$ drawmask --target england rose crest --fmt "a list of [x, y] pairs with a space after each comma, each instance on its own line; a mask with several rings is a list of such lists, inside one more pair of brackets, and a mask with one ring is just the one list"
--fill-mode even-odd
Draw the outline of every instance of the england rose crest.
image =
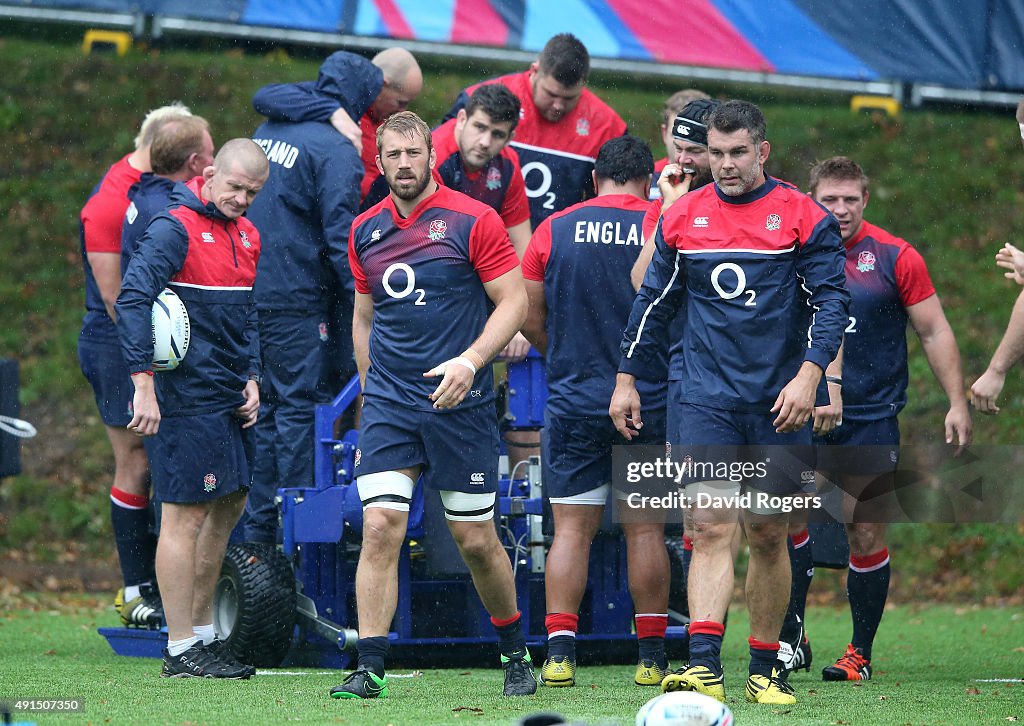
[[766, 220], [766, 231], [776, 231], [780, 229], [782, 220], [778, 214], [769, 214]]
[[207, 492], [211, 492], [215, 490], [217, 486], [217, 480], [216, 476], [212, 473], [208, 473], [204, 478], [204, 490]]
[[502, 183], [502, 177], [500, 169], [493, 165], [488, 171], [486, 181], [486, 185], [489, 190], [495, 190], [500, 188]]
[[432, 241], [438, 241], [444, 238], [447, 228], [446, 222], [443, 220], [437, 219], [430, 222], [428, 236]]
[[863, 272], [872, 271], [875, 269], [876, 257], [869, 251], [863, 251], [858, 254], [857, 267], [858, 271]]

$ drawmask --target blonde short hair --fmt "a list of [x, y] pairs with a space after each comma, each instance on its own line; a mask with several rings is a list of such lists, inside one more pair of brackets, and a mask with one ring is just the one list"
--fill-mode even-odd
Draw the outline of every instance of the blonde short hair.
[[138, 134], [133, 141], [136, 149], [150, 146], [158, 128], [168, 121], [192, 116], [191, 110], [180, 102], [176, 101], [171, 104], [154, 109], [148, 112], [142, 123]]

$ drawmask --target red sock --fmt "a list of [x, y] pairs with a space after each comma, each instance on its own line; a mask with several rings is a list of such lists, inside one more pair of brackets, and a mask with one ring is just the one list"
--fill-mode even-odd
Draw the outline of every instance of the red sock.
[[521, 613], [517, 611], [515, 615], [506, 619], [498, 619], [492, 616], [490, 620], [493, 626], [497, 628], [506, 627], [513, 624], [520, 619]]
[[579, 616], [574, 613], [548, 613], [545, 618], [545, 625], [549, 638], [562, 635], [566, 636], [575, 637], [578, 627]]
[[655, 614], [646, 613], [635, 615], [636, 633], [638, 639], [653, 637], [664, 638], [667, 627], [668, 614]]

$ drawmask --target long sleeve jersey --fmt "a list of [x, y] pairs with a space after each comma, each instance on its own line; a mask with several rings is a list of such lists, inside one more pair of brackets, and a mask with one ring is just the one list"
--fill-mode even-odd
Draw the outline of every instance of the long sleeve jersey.
[[687, 305], [683, 339], [682, 402], [735, 411], [768, 412], [783, 387], [793, 378], [805, 360], [825, 369], [837, 354], [847, 322], [849, 295], [845, 285], [843, 248], [837, 222], [824, 208], [791, 186], [769, 177], [763, 185], [745, 194], [731, 198], [712, 184], [684, 196], [669, 209], [656, 232], [654, 258], [633, 307], [622, 343], [619, 370], [643, 378], [645, 370], [657, 364], [664, 345], [664, 329], [685, 296]]

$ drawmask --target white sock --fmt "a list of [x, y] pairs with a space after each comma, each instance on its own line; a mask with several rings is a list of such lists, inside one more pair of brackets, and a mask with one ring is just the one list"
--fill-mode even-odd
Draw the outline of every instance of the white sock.
[[204, 645], [208, 645], [216, 639], [216, 634], [213, 623], [199, 626], [193, 626], [193, 631], [197, 637], [201, 639]]
[[170, 656], [175, 657], [182, 654], [195, 644], [201, 642], [198, 637], [193, 636], [193, 637], [180, 640], [168, 640], [168, 644], [167, 649]]
[[125, 603], [127, 603], [139, 597], [141, 593], [140, 592], [140, 585], [133, 585], [131, 586], [126, 586], [124, 589], [124, 594], [123, 598]]

